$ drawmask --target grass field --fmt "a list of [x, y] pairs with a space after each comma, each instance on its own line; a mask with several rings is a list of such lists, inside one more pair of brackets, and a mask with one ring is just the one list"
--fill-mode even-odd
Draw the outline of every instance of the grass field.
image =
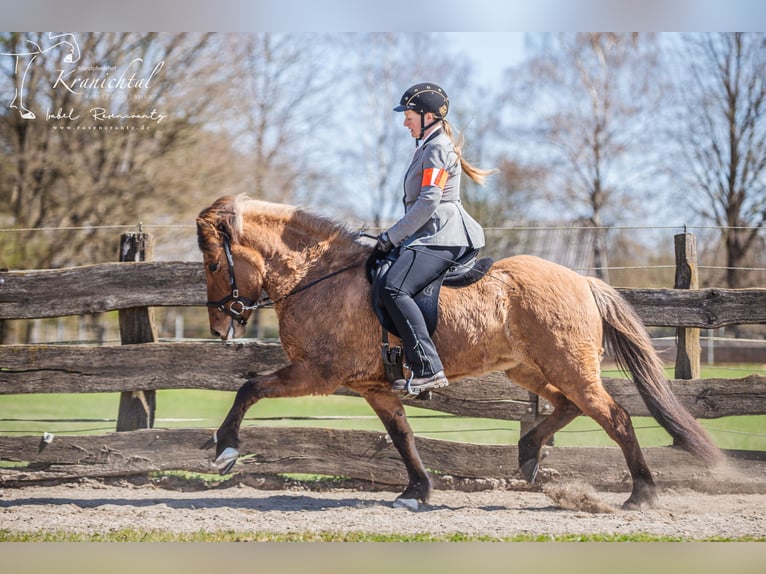
[[[40, 435], [45, 432], [56, 434], [100, 434], [114, 430], [119, 400], [119, 393], [96, 394], [0, 395], [0, 435]], [[382, 425], [364, 400], [352, 397], [330, 396], [264, 400], [250, 410], [244, 425], [255, 426], [307, 426], [382, 431]], [[488, 444], [514, 444], [519, 438], [519, 422], [458, 417], [425, 409], [408, 407], [407, 412], [416, 435], [444, 440]], [[194, 390], [157, 391], [156, 428], [216, 428], [225, 415], [233, 400], [233, 392]], [[766, 450], [766, 416], [730, 417], [701, 421], [721, 449]], [[580, 417], [556, 435], [556, 444], [562, 446], [594, 446], [613, 445], [611, 440], [590, 418]], [[651, 417], [634, 417], [634, 423], [642, 446], [658, 446], [671, 444], [670, 437]], [[763, 373], [756, 365], [703, 368], [702, 378], [739, 378], [755, 372]], [[616, 372], [605, 372], [605, 376], [617, 376]]]
[[[229, 531], [207, 532], [203, 531], [185, 534], [137, 529], [128, 529], [105, 532], [89, 533], [79, 533], [56, 531], [16, 533], [0, 529], [0, 542], [220, 542], [486, 542], [689, 542], [690, 540], [681, 536], [663, 536], [648, 534], [587, 534], [537, 535], [521, 534], [507, 537], [477, 536], [461, 533], [447, 535], [421, 534], [381, 534], [362, 532], [299, 532], [284, 534], [269, 532], [239, 532]], [[694, 540], [700, 542], [764, 542], [764, 537], [750, 536], [739, 538], [712, 537]]]

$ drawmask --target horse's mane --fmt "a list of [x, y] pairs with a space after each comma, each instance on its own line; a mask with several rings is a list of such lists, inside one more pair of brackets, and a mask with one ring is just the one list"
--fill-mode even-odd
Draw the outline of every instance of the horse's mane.
[[[336, 244], [358, 244], [356, 240], [357, 236], [343, 224], [332, 219], [299, 207], [253, 199], [244, 194], [233, 196], [224, 196], [215, 201], [212, 205], [201, 212], [198, 219], [206, 222], [219, 231], [230, 236], [232, 242], [237, 243], [243, 231], [244, 220], [254, 218], [273, 219], [303, 234], [318, 240], [331, 241]], [[200, 247], [203, 247], [203, 236], [199, 234]]]

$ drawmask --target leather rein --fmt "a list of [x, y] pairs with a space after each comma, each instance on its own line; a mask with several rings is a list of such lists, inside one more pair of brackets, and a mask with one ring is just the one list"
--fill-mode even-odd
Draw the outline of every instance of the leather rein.
[[240, 295], [234, 272], [234, 263], [231, 249], [230, 238], [224, 234], [223, 246], [229, 270], [231, 293], [219, 301], [207, 301], [207, 307], [215, 307], [229, 316], [243, 326], [247, 325], [247, 321], [243, 316], [244, 312], [272, 306], [296, 294], [308, 289], [325, 280], [356, 267], [357, 263], [352, 264], [321, 277], [304, 285], [294, 289], [286, 295], [273, 302], [269, 296], [256, 300]]

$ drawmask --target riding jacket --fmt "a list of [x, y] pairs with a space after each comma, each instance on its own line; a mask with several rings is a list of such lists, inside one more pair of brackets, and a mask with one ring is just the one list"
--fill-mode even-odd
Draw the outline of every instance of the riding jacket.
[[405, 245], [459, 246], [478, 248], [485, 246], [484, 232], [481, 227], [464, 209], [460, 200], [461, 165], [453, 141], [439, 128], [432, 132], [415, 152], [404, 178], [404, 216], [387, 230], [388, 237], [394, 246]]

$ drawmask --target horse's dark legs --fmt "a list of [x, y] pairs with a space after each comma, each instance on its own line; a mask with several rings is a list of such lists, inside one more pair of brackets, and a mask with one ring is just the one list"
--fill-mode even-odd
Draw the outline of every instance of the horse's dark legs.
[[293, 363], [273, 373], [249, 379], [238, 390], [233, 404], [224, 420], [216, 432], [216, 457], [215, 464], [223, 475], [231, 470], [239, 455], [240, 442], [239, 430], [245, 415], [249, 408], [262, 398], [294, 397], [331, 392], [330, 385], [323, 385], [321, 376], [303, 363]]
[[554, 434], [568, 424], [582, 412], [562, 395], [562, 401], [554, 409], [552, 413], [536, 426], [520, 438], [518, 445], [519, 468], [522, 475], [528, 482], [533, 483], [537, 473], [542, 454], [543, 447]]
[[[655, 505], [657, 501], [656, 488], [651, 474], [637, 440], [629, 415], [615, 402], [613, 407], [604, 419], [600, 414], [587, 413], [606, 430], [609, 435], [622, 448], [633, 482], [633, 489], [630, 497], [622, 506], [627, 509], [638, 509], [642, 504]], [[580, 410], [570, 401], [571, 407], [564, 409], [556, 408], [552, 414], [519, 440], [519, 464], [522, 475], [529, 481], [533, 481], [538, 467], [542, 447], [551, 436], [580, 414]]]
[[581, 413], [580, 409], [558, 390], [552, 387], [538, 370], [524, 365], [519, 365], [506, 371], [506, 375], [515, 383], [537, 394], [550, 402], [554, 407], [553, 412], [541, 422], [519, 439], [518, 452], [519, 468], [522, 475], [528, 482], [533, 483], [538, 470], [544, 444], [559, 430], [565, 426]]
[[559, 390], [548, 383], [543, 375], [533, 368], [520, 365], [506, 372], [514, 382], [538, 394], [553, 404], [554, 410], [551, 415], [521, 438], [519, 442], [519, 464], [522, 475], [530, 482], [534, 480], [538, 467], [543, 445], [552, 435], [574, 419], [581, 412], [595, 420], [619, 446], [622, 450], [633, 481], [633, 487], [631, 495], [622, 507], [629, 509], [637, 509], [643, 504], [653, 505], [657, 503], [656, 487], [641, 450], [629, 415], [605, 390], [600, 381], [588, 384], [579, 379], [577, 385], [569, 385], [567, 397]]
[[417, 451], [412, 431], [406, 417], [403, 405], [399, 397], [389, 392], [373, 391], [365, 394], [364, 397], [379, 417], [387, 431], [394, 445], [401, 456], [406, 467], [409, 479], [409, 483], [403, 493], [397, 497], [397, 501], [402, 501], [408, 508], [415, 508], [417, 504], [404, 501], [419, 501], [425, 504], [429, 499], [432, 488], [428, 474]]
[[626, 509], [639, 509], [643, 503], [653, 507], [657, 502], [657, 494], [652, 475], [641, 450], [629, 415], [625, 409], [619, 405], [603, 390], [599, 400], [594, 400], [590, 407], [584, 410], [585, 414], [590, 416], [604, 428], [607, 433], [620, 447], [623, 452], [633, 483], [632, 493], [622, 506]]

